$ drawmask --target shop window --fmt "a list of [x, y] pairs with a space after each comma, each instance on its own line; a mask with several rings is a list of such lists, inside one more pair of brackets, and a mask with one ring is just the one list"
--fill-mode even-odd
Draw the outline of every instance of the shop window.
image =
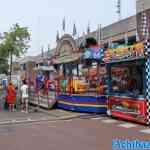
[[145, 68], [144, 63], [140, 63], [134, 62], [132, 63], [116, 65], [112, 67], [111, 68], [111, 92], [122, 93], [126, 93], [127, 95], [131, 95], [136, 96], [145, 94], [144, 93], [144, 76]]

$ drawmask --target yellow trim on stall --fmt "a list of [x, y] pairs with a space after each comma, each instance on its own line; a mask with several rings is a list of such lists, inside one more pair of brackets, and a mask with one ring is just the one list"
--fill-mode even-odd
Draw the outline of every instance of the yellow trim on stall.
[[58, 100], [58, 103], [60, 103], [68, 105], [78, 106], [89, 107], [99, 107], [97, 108], [107, 107], [107, 105], [98, 105], [92, 104], [94, 105], [88, 104], [76, 104], [68, 102], [63, 102], [65, 101]]

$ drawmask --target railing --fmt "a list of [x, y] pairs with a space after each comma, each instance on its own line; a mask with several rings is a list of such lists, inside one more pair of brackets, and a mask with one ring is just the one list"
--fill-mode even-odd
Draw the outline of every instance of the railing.
[[48, 94], [46, 94], [41, 90], [37, 93], [35, 89], [33, 88], [31, 88], [29, 93], [30, 93], [29, 103], [30, 103], [37, 106], [45, 108], [51, 108], [55, 103], [56, 102], [55, 97], [55, 91], [48, 91]]

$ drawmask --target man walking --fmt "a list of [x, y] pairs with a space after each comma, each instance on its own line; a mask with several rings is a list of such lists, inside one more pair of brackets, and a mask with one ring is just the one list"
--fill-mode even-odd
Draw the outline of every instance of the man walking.
[[25, 80], [23, 80], [23, 85], [21, 87], [21, 96], [22, 94], [21, 103], [21, 112], [25, 112], [28, 113], [28, 96], [29, 98], [28, 93], [28, 86]]

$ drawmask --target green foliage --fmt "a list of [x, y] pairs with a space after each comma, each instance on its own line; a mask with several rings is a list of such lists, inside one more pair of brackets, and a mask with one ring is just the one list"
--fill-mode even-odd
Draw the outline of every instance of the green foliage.
[[9, 56], [10, 52], [11, 53], [15, 56], [18, 57], [23, 54], [26, 53], [26, 52], [29, 47], [28, 42], [29, 44], [30, 38], [30, 34], [28, 30], [29, 29], [25, 27], [21, 27], [17, 24], [15, 24], [10, 30], [9, 32], [5, 32], [4, 35], [3, 40], [0, 47], [3, 49], [1, 49], [4, 54], [3, 55]]
[[8, 72], [8, 70], [9, 66], [7, 61], [5, 60], [0, 60], [0, 74], [4, 74], [3, 73], [7, 74]]
[[[18, 24], [14, 24], [10, 29], [8, 32], [4, 32], [2, 38], [1, 36], [0, 49], [0, 72], [5, 72], [8, 68], [8, 59], [10, 56], [10, 55], [18, 57], [25, 53], [26, 53], [27, 49], [29, 48], [30, 34], [27, 27], [20, 27], [20, 25]], [[11, 59], [11, 66], [12, 64], [12, 57]]]

